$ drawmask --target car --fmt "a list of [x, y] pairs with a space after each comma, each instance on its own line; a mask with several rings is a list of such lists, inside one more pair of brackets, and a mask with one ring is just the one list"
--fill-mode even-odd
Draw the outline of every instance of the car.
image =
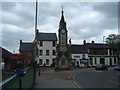
[[119, 71], [120, 71], [120, 65], [118, 65], [114, 67], [114, 70]]
[[108, 70], [108, 66], [104, 64], [97, 64], [95, 67], [96, 70]]

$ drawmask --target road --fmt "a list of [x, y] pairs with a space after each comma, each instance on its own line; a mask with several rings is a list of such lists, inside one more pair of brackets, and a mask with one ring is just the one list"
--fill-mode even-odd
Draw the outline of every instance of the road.
[[120, 76], [120, 72], [114, 71], [113, 68], [111, 68], [107, 70], [99, 71], [101, 70], [95, 70], [94, 68], [90, 68], [85, 70], [80, 70], [76, 72], [73, 76], [73, 79], [79, 88], [117, 88], [119, 87], [120, 89], [120, 82], [119, 84], [120, 79], [119, 81]]

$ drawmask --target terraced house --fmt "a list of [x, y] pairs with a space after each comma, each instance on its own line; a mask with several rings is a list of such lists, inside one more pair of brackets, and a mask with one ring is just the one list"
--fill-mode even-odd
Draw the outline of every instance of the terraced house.
[[100, 43], [96, 43], [93, 41], [90, 43], [86, 43], [86, 40], [84, 40], [83, 43], [83, 45], [72, 45], [71, 49], [72, 55], [72, 61], [76, 63], [75, 64], [76, 66], [78, 62], [79, 66], [81, 65], [84, 66], [96, 66], [96, 64], [101, 64], [99, 63], [104, 64], [105, 64], [109, 66], [116, 65], [118, 62], [118, 58], [116, 52], [117, 54], [117, 50], [106, 44]]
[[[57, 37], [55, 33], [40, 33], [37, 29], [37, 41], [39, 41], [39, 46], [37, 50], [37, 57], [36, 55], [37, 59], [36, 60], [38, 65], [41, 66], [51, 66], [53, 65], [54, 67], [54, 64], [56, 56], [56, 51]], [[20, 53], [24, 55], [26, 58], [25, 57], [26, 61], [31, 62], [31, 59], [34, 59], [34, 52], [33, 54], [34, 50], [34, 44], [32, 42], [26, 43], [28, 42], [22, 42], [20, 39]]]
[[37, 30], [37, 39], [40, 43], [38, 53], [38, 59], [37, 63], [41, 66], [53, 66], [55, 64], [56, 52], [57, 38], [56, 33], [39, 33]]

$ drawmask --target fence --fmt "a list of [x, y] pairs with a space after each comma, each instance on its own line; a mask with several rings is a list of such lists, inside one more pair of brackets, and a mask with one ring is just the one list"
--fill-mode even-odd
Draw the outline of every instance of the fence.
[[26, 74], [22, 77], [20, 77], [16, 75], [14, 75], [9, 78], [5, 80], [1, 83], [0, 82], [0, 87], [1, 85], [3, 90], [8, 88], [12, 88], [12, 89], [16, 88], [17, 89], [22, 90], [22, 88], [28, 89], [28, 90], [33, 86], [35, 79], [35, 69], [32, 67], [31, 67], [26, 70]]

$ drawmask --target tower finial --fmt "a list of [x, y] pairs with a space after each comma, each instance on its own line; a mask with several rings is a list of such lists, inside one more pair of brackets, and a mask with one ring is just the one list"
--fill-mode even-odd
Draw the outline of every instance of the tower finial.
[[61, 6], [62, 10], [62, 16], [63, 14], [63, 6]]
[[63, 6], [61, 6], [62, 10], [63, 12]]

